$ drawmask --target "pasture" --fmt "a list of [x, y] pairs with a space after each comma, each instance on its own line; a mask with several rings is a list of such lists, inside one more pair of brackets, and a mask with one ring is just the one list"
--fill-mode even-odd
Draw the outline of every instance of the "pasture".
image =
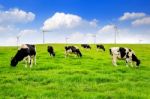
[[[77, 45], [80, 49], [84, 57], [80, 58], [75, 57], [72, 55], [67, 58], [64, 57], [64, 48], [65, 44], [46, 44], [44, 45], [36, 45], [37, 53], [37, 65], [32, 67], [31, 70], [29, 67], [27, 68], [24, 67], [24, 62], [20, 62], [15, 68], [10, 66], [10, 61], [11, 57], [15, 55], [17, 51], [17, 47], [0, 47], [0, 99], [6, 98], [14, 99], [18, 98], [23, 99], [78, 99], [114, 99], [118, 98], [123, 99], [125, 98], [130, 99], [146, 99], [150, 98], [150, 44], [131, 44], [117, 45], [118, 46], [128, 47], [134, 50], [136, 54], [141, 61], [141, 64], [139, 68], [125, 67], [125, 61], [118, 61], [118, 67], [114, 67], [111, 62], [111, 58], [109, 52], [109, 48], [115, 45], [109, 44], [104, 44], [106, 50], [105, 52], [101, 51], [97, 52], [95, 45], [91, 45], [92, 49], [90, 50], [83, 49], [80, 45]], [[47, 45], [51, 45], [55, 48], [56, 55], [55, 59], [50, 57], [47, 51]]]

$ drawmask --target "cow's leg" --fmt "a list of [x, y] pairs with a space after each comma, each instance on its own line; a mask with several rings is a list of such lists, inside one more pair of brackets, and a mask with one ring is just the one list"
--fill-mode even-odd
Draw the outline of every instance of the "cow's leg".
[[75, 58], [79, 57], [79, 54], [77, 53], [75, 53]]
[[29, 63], [30, 65], [30, 56], [28, 56], [24, 58], [25, 64], [26, 69]]
[[112, 61], [113, 65], [116, 66], [117, 66], [117, 57], [114, 55], [113, 54]]
[[33, 56], [34, 61], [34, 65], [36, 65], [36, 56], [37, 55]]
[[33, 60], [34, 56], [31, 56], [30, 59], [30, 68], [32, 68], [33, 62]]
[[27, 68], [28, 60], [27, 59], [29, 58], [25, 57], [24, 60], [25, 64], [25, 68]]
[[126, 67], [128, 67], [129, 59], [130, 58], [126, 58]]
[[65, 50], [65, 58], [67, 58], [67, 52]]
[[27, 56], [27, 64], [30, 64], [31, 62], [31, 57], [29, 56]]
[[131, 67], [133, 67], [133, 64], [131, 60], [130, 63]]
[[53, 57], [52, 53], [51, 52], [50, 56]]
[[128, 65], [129, 63], [132, 68], [133, 66], [132, 61], [133, 60], [129, 58], [127, 59]]

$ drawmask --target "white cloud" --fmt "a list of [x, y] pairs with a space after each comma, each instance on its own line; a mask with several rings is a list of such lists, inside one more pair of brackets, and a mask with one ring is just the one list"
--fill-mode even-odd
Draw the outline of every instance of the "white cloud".
[[133, 12], [131, 13], [129, 12], [125, 12], [124, 15], [119, 18], [120, 21], [129, 20], [134, 19], [141, 18], [146, 16], [146, 14], [141, 12], [137, 13]]
[[17, 33], [19, 33], [20, 29], [13, 26], [0, 26], [0, 39], [4, 37], [16, 36]]
[[21, 32], [17, 35], [19, 36], [23, 36], [27, 35], [34, 34], [38, 33], [38, 31], [33, 29], [27, 29], [20, 31]]
[[88, 33], [74, 32], [76, 33], [72, 33], [69, 37], [68, 41], [71, 43], [93, 43], [94, 42], [93, 37], [93, 33]]
[[60, 13], [58, 12], [56, 13], [51, 17], [47, 19], [44, 23], [43, 30], [50, 30], [62, 28], [71, 28], [75, 27], [80, 24], [80, 23], [82, 19], [82, 18], [76, 15], [70, 14]]
[[44, 27], [43, 25], [42, 30], [48, 31], [50, 30], [65, 29], [79, 29], [83, 28], [82, 29], [86, 27], [87, 28], [92, 27], [92, 28], [97, 26], [97, 24], [98, 20], [94, 19], [91, 21], [87, 21], [81, 18], [80, 16], [72, 14], [69, 14], [56, 12], [53, 16], [49, 18], [44, 22]]
[[145, 25], [150, 25], [150, 17], [143, 17], [145, 18], [138, 19], [132, 22], [133, 27], [134, 26]]
[[97, 26], [98, 20], [96, 19], [94, 19], [90, 22], [89, 22], [91, 26], [93, 26], [97, 27], [98, 25]]
[[35, 16], [35, 14], [31, 12], [27, 12], [19, 9], [17, 8], [13, 8], [15, 9], [10, 9], [6, 11], [0, 11], [0, 24], [3, 25], [7, 24], [8, 25], [18, 23], [24, 23], [29, 22], [34, 20]]
[[98, 31], [98, 33], [103, 33], [114, 32], [114, 25], [107, 25], [105, 26]]

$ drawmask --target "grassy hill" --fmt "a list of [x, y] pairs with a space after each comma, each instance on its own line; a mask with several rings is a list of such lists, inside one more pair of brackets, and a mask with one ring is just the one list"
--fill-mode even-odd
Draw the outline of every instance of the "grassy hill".
[[140, 68], [125, 67], [125, 61], [118, 61], [118, 67], [114, 67], [111, 62], [111, 58], [109, 54], [109, 50], [108, 49], [114, 45], [108, 44], [104, 45], [106, 48], [106, 52], [98, 51], [97, 53], [95, 45], [91, 45], [93, 49], [89, 50], [81, 49], [80, 45], [75, 45], [80, 48], [83, 55], [83, 58], [77, 58], [73, 56], [73, 55], [67, 58], [64, 57], [64, 46], [66, 45], [60, 44], [52, 44], [55, 50], [56, 54], [56, 58], [51, 58], [47, 52], [47, 45], [36, 45], [37, 53], [37, 65], [32, 67], [31, 70], [29, 67], [27, 68], [24, 67], [24, 62], [20, 62], [16, 68], [10, 67], [10, 61], [11, 57], [15, 55], [17, 51], [17, 47], [0, 47], [0, 98], [8, 98], [12, 99], [21, 98], [28, 99], [26, 98], [43, 99], [99, 99], [103, 98], [114, 99], [118, 98], [123, 99], [125, 98], [130, 99], [141, 99], [145, 98], [146, 99], [150, 98], [150, 45], [139, 44], [135, 45], [134, 44], [124, 45], [117, 45], [119, 46], [128, 47], [134, 50], [136, 54], [142, 62]]

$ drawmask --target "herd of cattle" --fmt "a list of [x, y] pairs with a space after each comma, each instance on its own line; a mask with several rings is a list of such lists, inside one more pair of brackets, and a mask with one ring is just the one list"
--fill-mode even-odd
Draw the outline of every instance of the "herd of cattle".
[[[25, 67], [27, 67], [27, 65], [30, 65], [31, 68], [34, 62], [34, 65], [36, 65], [36, 49], [35, 45], [25, 44], [23, 44], [18, 50], [16, 54], [11, 60], [11, 66], [15, 66], [14, 67], [18, 64], [19, 61], [24, 60], [25, 60], [26, 64]], [[128, 65], [129, 63], [132, 67], [134, 65], [131, 63], [135, 62], [136, 63], [136, 67], [140, 65], [140, 61], [135, 54], [134, 51], [128, 48], [118, 47], [112, 47], [108, 50], [110, 51], [110, 55], [112, 56], [112, 62], [114, 66], [117, 66], [117, 59], [121, 59], [125, 60], [126, 64], [127, 67]], [[64, 47], [65, 49], [65, 57], [66, 57], [70, 54], [74, 54], [79, 57], [82, 57], [82, 54], [80, 50], [77, 46], [66, 46]], [[52, 46], [48, 46], [47, 50], [50, 55], [50, 56], [55, 57], [55, 52], [53, 47]], [[91, 49], [91, 46], [87, 44], [81, 44], [81, 48], [82, 47], [86, 49]], [[104, 52], [105, 50], [105, 49], [104, 45], [96, 45], [97, 49], [97, 50], [102, 49]]]

